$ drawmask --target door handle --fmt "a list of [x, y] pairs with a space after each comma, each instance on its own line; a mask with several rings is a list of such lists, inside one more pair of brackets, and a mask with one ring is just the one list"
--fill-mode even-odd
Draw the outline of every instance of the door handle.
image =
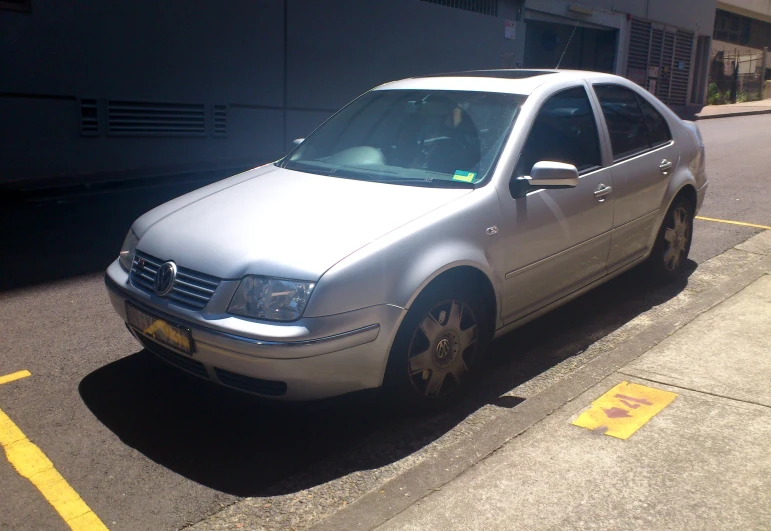
[[661, 172], [665, 175], [667, 175], [668, 171], [673, 167], [673, 163], [672, 162], [667, 160], [668, 159], [663, 159], [660, 164], [659, 168]]
[[604, 197], [611, 193], [612, 187], [608, 185], [600, 184], [598, 188], [594, 193], [595, 198], [597, 198], [600, 202], [604, 202]]

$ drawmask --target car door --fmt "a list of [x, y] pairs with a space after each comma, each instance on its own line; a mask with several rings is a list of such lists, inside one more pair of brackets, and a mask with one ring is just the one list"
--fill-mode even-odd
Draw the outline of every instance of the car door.
[[666, 119], [644, 95], [617, 84], [595, 84], [593, 88], [599, 100], [613, 153], [613, 164], [611, 168], [613, 181], [614, 209], [613, 232], [607, 266], [609, 272], [645, 256], [657, 218], [668, 184], [668, 176], [673, 174], [679, 161], [679, 152], [673, 141]]
[[597, 124], [600, 110], [593, 108], [584, 84], [554, 93], [543, 104], [534, 119], [517, 162], [512, 179], [529, 174], [534, 164], [540, 161], [562, 162], [574, 165], [579, 171], [578, 185], [574, 188], [533, 190], [522, 197], [515, 197], [510, 193], [500, 192], [504, 226], [501, 231], [504, 239], [506, 269], [502, 313], [504, 323], [512, 322], [578, 289], [603, 275], [609, 247], [613, 216], [613, 199], [610, 170], [604, 167], [601, 144]]

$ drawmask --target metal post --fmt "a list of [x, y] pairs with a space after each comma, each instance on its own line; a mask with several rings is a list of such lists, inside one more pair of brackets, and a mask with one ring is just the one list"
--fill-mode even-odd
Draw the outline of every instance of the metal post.
[[760, 100], [763, 100], [765, 96], [765, 86], [766, 64], [768, 51], [768, 47], [764, 46], [762, 54], [762, 58], [760, 72]]
[[735, 50], [733, 65], [732, 82], [732, 88], [731, 103], [734, 104], [737, 102], [738, 78], [738, 72], [739, 66], [738, 59], [738, 50]]

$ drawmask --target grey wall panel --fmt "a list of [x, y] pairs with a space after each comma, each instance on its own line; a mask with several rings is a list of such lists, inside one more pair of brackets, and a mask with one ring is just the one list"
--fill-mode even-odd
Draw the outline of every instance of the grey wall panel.
[[116, 0], [72, 0], [67, 2], [36, 0], [31, 15], [0, 11], [0, 33], [3, 37], [0, 71], [14, 73], [2, 76], [2, 91], [119, 98], [198, 102], [210, 99], [244, 103], [280, 106], [283, 102], [283, 1], [263, 0], [256, 2], [212, 2], [204, 0], [172, 1], [134, 0], [127, 2]]
[[[503, 39], [504, 19], [413, 0], [337, 0], [333, 2], [306, 0], [274, 0], [215, 2], [204, 0], [134, 0], [130, 2], [115, 0], [34, 0], [32, 13], [0, 12], [0, 94], [0, 161], [0, 182], [35, 179], [130, 171], [151, 175], [247, 161], [256, 164], [282, 156], [295, 137], [306, 136], [338, 108], [374, 85], [407, 76], [479, 68], [497, 68], [523, 59], [525, 24], [518, 24], [516, 41]], [[206, 135], [188, 138], [108, 136], [105, 120], [106, 100], [204, 104], [206, 111]], [[92, 137], [81, 136], [78, 97], [99, 100], [101, 130]], [[228, 106], [227, 137], [213, 136], [211, 113], [213, 104]], [[9, 97], [9, 93], [54, 96], [62, 99]], [[291, 29], [285, 41], [284, 25]], [[284, 57], [285, 42], [290, 53]]]
[[465, 69], [496, 68], [501, 67], [501, 52], [515, 52], [517, 41], [504, 39], [504, 23], [503, 19], [414, 0], [339, 0], [333, 3], [310, 0], [290, 0], [288, 6], [289, 21], [288, 38], [288, 106], [335, 110], [371, 87], [398, 78]]
[[282, 143], [283, 113], [278, 110], [230, 108], [228, 118], [228, 138], [217, 138], [212, 136], [188, 138], [139, 138], [80, 137], [76, 125], [77, 105], [76, 101], [15, 98], [0, 98], [0, 124], [29, 124], [23, 127], [0, 127], [0, 182], [34, 179], [58, 175], [65, 179], [69, 176], [115, 172], [135, 171], [151, 173], [173, 172], [183, 168], [189, 170], [246, 164], [255, 165], [273, 160], [284, 154]]
[[21, 98], [0, 98], [0, 182], [49, 175], [67, 174], [77, 172], [80, 165], [73, 139], [79, 137], [78, 123], [73, 119], [77, 110], [77, 102], [73, 100], [44, 100]]
[[321, 124], [333, 114], [332, 112], [320, 111], [288, 111], [286, 118], [287, 134], [286, 132], [285, 143], [286, 150], [292, 149], [292, 140], [299, 138], [305, 138], [311, 133]]

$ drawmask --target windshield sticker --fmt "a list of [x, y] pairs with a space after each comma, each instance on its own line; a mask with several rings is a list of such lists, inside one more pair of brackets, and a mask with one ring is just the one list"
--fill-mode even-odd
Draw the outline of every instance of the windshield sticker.
[[460, 170], [456, 170], [453, 176], [453, 180], [467, 182], [471, 183], [476, 176], [476, 173], [467, 171]]

